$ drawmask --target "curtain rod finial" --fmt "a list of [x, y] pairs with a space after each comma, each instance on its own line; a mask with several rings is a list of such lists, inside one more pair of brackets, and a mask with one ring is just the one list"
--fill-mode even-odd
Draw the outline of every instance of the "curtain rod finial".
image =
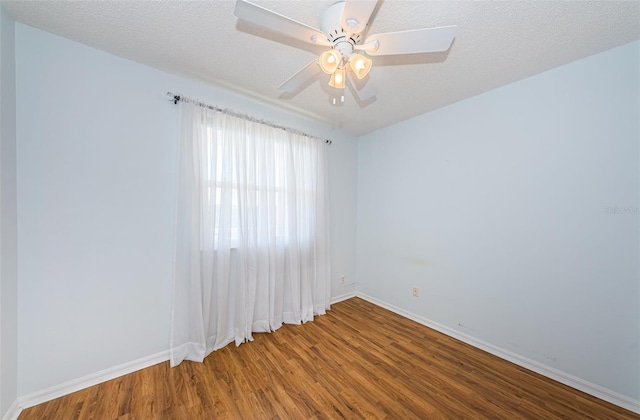
[[181, 100], [181, 99], [180, 95], [174, 94], [174, 93], [169, 91], [168, 93], [167, 91], [167, 95], [171, 96], [170, 101], [173, 101], [175, 105], [177, 102]]

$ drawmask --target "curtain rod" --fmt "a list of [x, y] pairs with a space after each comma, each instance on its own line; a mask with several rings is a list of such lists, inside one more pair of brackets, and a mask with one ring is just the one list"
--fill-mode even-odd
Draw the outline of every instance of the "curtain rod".
[[176, 104], [180, 101], [187, 103], [191, 103], [197, 106], [205, 108], [243, 119], [261, 124], [295, 134], [310, 138], [321, 140], [330, 145], [332, 144], [332, 140], [321, 138], [299, 130], [274, 123], [270, 121], [255, 118], [249, 115], [228, 109], [206, 104], [185, 96], [172, 93], [171, 91], [166, 93], [172, 97], [169, 100]]

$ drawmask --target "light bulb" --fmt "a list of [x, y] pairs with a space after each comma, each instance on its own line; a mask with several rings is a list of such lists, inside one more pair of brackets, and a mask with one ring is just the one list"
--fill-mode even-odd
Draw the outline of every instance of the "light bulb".
[[362, 79], [367, 75], [371, 68], [372, 64], [372, 60], [362, 55], [358, 54], [354, 54], [351, 58], [349, 64], [358, 79]]
[[335, 88], [343, 89], [345, 86], [345, 78], [346, 74], [344, 69], [337, 69], [331, 76], [330, 80], [329, 81], [329, 85]]
[[319, 60], [319, 64], [323, 72], [327, 74], [331, 74], [335, 72], [339, 65], [342, 58], [342, 56], [340, 52], [336, 50], [332, 49], [324, 52], [320, 55]]

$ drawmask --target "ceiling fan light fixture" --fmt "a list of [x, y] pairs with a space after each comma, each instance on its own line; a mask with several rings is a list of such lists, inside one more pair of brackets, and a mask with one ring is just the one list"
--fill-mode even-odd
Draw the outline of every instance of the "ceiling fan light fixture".
[[331, 76], [331, 77], [329, 81], [329, 85], [335, 88], [341, 89], [345, 89], [345, 85], [346, 73], [344, 69], [337, 69]]
[[[384, 56], [431, 53], [448, 51], [451, 47], [457, 29], [455, 25], [372, 34], [363, 34], [378, 6], [379, 0], [332, 0], [332, 4], [323, 13], [320, 20], [320, 30], [255, 4], [248, 0], [235, 0], [236, 4], [234, 14], [241, 20], [277, 33], [283, 36], [314, 45], [328, 47], [323, 53], [280, 85], [278, 90], [294, 94], [305, 87], [305, 83], [317, 73], [317, 67], [330, 76], [329, 86], [345, 90], [347, 72], [353, 71], [353, 77], [360, 79], [366, 78], [372, 66], [371, 56]], [[354, 93], [362, 102], [376, 95], [369, 82], [360, 86], [355, 85]]]
[[342, 58], [341, 53], [336, 50], [332, 49], [321, 53], [319, 60], [319, 64], [323, 72], [327, 74], [333, 74], [338, 68], [341, 62]]
[[372, 66], [372, 60], [362, 55], [358, 54], [354, 54], [351, 58], [349, 63], [351, 68], [358, 79], [364, 78], [369, 72]]

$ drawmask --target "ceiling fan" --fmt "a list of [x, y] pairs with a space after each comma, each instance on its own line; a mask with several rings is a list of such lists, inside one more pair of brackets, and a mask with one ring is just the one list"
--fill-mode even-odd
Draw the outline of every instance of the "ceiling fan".
[[[448, 50], [453, 40], [457, 26], [448, 26], [366, 35], [369, 20], [378, 0], [345, 0], [334, 3], [323, 13], [319, 30], [245, 0], [237, 0], [234, 14], [240, 19], [310, 44], [329, 48], [316, 59], [297, 72], [278, 87], [281, 92], [294, 93], [310, 78], [316, 74], [319, 68], [329, 76], [329, 85], [342, 90], [349, 81], [347, 75], [361, 79], [366, 77], [372, 66], [372, 60], [367, 56], [377, 56], [437, 52]], [[362, 102], [376, 95], [375, 90], [370, 82], [355, 85], [353, 90]]]

